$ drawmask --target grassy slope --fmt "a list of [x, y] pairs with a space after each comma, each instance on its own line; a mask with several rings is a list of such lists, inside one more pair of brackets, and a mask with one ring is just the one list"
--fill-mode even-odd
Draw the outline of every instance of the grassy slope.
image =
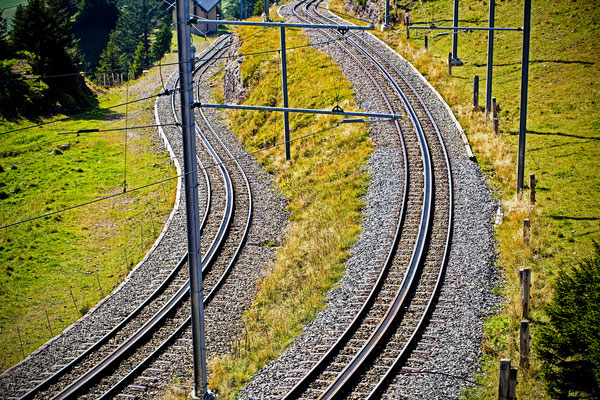
[[[269, 274], [259, 285], [259, 291], [251, 309], [243, 317], [244, 333], [232, 355], [211, 362], [211, 386], [227, 399], [264, 364], [278, 356], [324, 304], [324, 295], [343, 274], [343, 263], [348, 257], [348, 250], [359, 234], [361, 200], [369, 181], [362, 168], [373, 146], [366, 138], [366, 129], [356, 124], [348, 124], [293, 143], [291, 147], [292, 161], [285, 163], [283, 146], [257, 153], [258, 160], [275, 176], [276, 183], [290, 201], [291, 220], [287, 234]], [[330, 58], [309, 47], [288, 52], [290, 107], [333, 108], [337, 85], [340, 95], [340, 105], [345, 109], [355, 109], [350, 84], [343, 79], [339, 70], [331, 64]], [[242, 76], [250, 91], [246, 104], [281, 104], [279, 56], [276, 52], [246, 58], [242, 66]], [[275, 113], [238, 112], [229, 114], [230, 127], [251, 152], [282, 142], [282, 115]], [[299, 137], [332, 126], [340, 117], [290, 114], [291, 138]], [[250, 38], [247, 43], [255, 42], [250, 49], [275, 49], [279, 48], [279, 32], [272, 28], [263, 35]], [[309, 43], [302, 31], [289, 29], [286, 33], [288, 47]], [[242, 28], [237, 31], [243, 37], [259, 30], [255, 28]]]
[[[54, 336], [118, 285], [154, 242], [172, 208], [175, 194], [175, 180], [160, 185], [13, 227], [0, 230], [0, 368], [4, 369], [23, 358], [16, 327], [20, 329], [25, 354], [29, 353], [51, 337], [48, 319]], [[85, 134], [78, 137], [57, 134], [84, 128], [124, 127], [125, 106], [107, 111], [98, 111], [76, 120], [55, 123], [38, 128], [5, 134], [1, 132], [32, 125], [30, 121], [0, 124], [0, 164], [4, 170], [0, 175], [0, 190], [10, 197], [0, 201], [1, 225], [7, 224], [115, 193], [121, 193], [124, 176], [124, 131]], [[127, 143], [127, 184], [130, 189], [175, 175], [166, 151], [158, 150], [156, 134], [148, 129], [129, 131]], [[132, 82], [128, 97], [126, 87], [112, 89], [99, 96], [100, 109], [153, 94], [161, 88], [157, 69], [153, 69], [147, 76]], [[154, 123], [152, 99], [128, 106], [130, 127]], [[71, 148], [58, 155], [48, 152], [62, 144], [69, 144]], [[51, 144], [43, 144], [52, 140], [61, 140]], [[71, 287], [76, 306], [70, 293]]]
[[[501, 105], [500, 122], [501, 135], [495, 137], [480, 112], [471, 110], [472, 80], [474, 75], [480, 75], [480, 103], [484, 101], [485, 90], [487, 35], [479, 31], [459, 36], [458, 55], [466, 65], [454, 68], [452, 78], [446, 71], [446, 60], [451, 47], [450, 35], [430, 41], [429, 53], [422, 52], [424, 31], [411, 31], [411, 41], [405, 40], [405, 33], [399, 25], [395, 31], [377, 34], [414, 64], [438, 90], [451, 106], [465, 130], [482, 167], [491, 177], [490, 183], [501, 195], [505, 214], [502, 225], [497, 229], [500, 256], [498, 262], [506, 279], [501, 290], [507, 299], [503, 309], [487, 323], [483, 374], [478, 388], [467, 394], [469, 398], [492, 398], [496, 394], [498, 358], [508, 357], [518, 364], [518, 326], [520, 319], [518, 268], [529, 267], [533, 272], [532, 304], [533, 336], [535, 341], [535, 325], [543, 321], [542, 306], [549, 298], [550, 286], [558, 268], [591, 254], [593, 240], [600, 240], [599, 178], [597, 172], [600, 167], [600, 120], [597, 115], [600, 93], [600, 46], [594, 38], [600, 33], [600, 10], [593, 2], [582, 0], [569, 1], [533, 1], [526, 166], [526, 175], [534, 173], [538, 181], [536, 206], [532, 209], [526, 201], [515, 200], [521, 49], [522, 35], [514, 32], [496, 32], [493, 94]], [[435, 21], [438, 26], [448, 26], [452, 19], [452, 0], [435, 0], [416, 4], [411, 17], [411, 22]], [[534, 356], [532, 369], [519, 375], [518, 397], [524, 399], [544, 398], [538, 364]], [[487, 26], [488, 3], [472, 0], [461, 0], [459, 14], [462, 25]], [[500, 1], [496, 7], [496, 27], [522, 26], [523, 1]], [[524, 245], [521, 239], [523, 218], [532, 218], [533, 237], [531, 245]], [[331, 7], [341, 10], [341, 5], [337, 3]]]

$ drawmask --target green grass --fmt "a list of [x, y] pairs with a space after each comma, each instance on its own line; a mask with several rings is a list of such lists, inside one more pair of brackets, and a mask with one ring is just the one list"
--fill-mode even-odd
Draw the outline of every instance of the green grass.
[[[265, 149], [283, 140], [281, 113], [229, 112], [229, 125], [249, 151], [264, 150], [256, 154], [258, 159], [274, 176], [277, 185], [289, 200], [290, 221], [284, 241], [277, 251], [277, 258], [266, 277], [259, 283], [258, 293], [251, 308], [243, 315], [243, 333], [231, 355], [211, 361], [210, 387], [217, 390], [223, 398], [234, 398], [236, 392], [259, 368], [278, 356], [302, 330], [302, 326], [313, 318], [317, 311], [324, 307], [326, 294], [345, 272], [343, 264], [349, 255], [349, 249], [359, 236], [362, 204], [361, 197], [367, 190], [369, 179], [363, 168], [372, 149], [365, 127], [354, 124], [348, 124], [293, 143], [291, 147], [291, 160], [285, 163], [283, 146]], [[329, 57], [310, 47], [288, 51], [288, 72], [290, 107], [304, 107], [331, 109], [335, 104], [335, 94], [339, 93], [341, 106], [345, 109], [356, 109], [350, 84], [343, 77]], [[281, 106], [281, 79], [278, 52], [246, 58], [242, 66], [242, 77], [249, 91], [245, 104]], [[289, 114], [292, 139], [333, 126], [340, 117]], [[258, 35], [249, 39], [257, 49], [277, 49], [279, 45], [279, 30], [270, 28], [262, 37]], [[286, 33], [288, 47], [308, 44], [306, 36], [300, 30], [288, 29]], [[260, 30], [257, 28], [240, 28], [237, 33], [243, 37]], [[241, 53], [246, 49], [243, 43]]]
[[[16, 6], [21, 5], [25, 5], [28, 1], [20, 0], [0, 0], [0, 9], [4, 11], [2, 13], [2, 17], [6, 19], [8, 23], [8, 29], [10, 29], [12, 25], [12, 20], [16, 11], [16, 7]], [[10, 7], [15, 7], [15, 8], [11, 8], [7, 10], [3, 10]]]
[[[159, 234], [172, 208], [175, 196], [176, 179], [162, 184], [120, 195], [110, 199], [0, 230], [0, 368], [5, 370], [77, 319], [120, 283], [128, 273], [141, 259]], [[61, 132], [87, 128], [115, 128], [124, 126], [125, 107], [107, 108], [127, 101], [151, 95], [161, 89], [157, 68], [132, 83], [129, 90], [125, 87], [111, 89], [98, 95], [99, 108], [86, 116], [17, 132], [8, 131], [35, 124], [31, 121], [3, 122], [0, 126], [0, 182], [0, 225], [7, 225], [110, 195], [122, 193], [125, 176], [125, 131], [93, 133], [80, 135], [60, 135]], [[127, 184], [128, 190], [176, 175], [166, 151], [159, 150], [156, 135], [151, 129], [129, 130], [127, 141]], [[128, 106], [129, 127], [154, 124], [152, 99]], [[60, 150], [60, 145], [69, 145], [68, 149]]]
[[6, 9], [4, 8], [14, 7], [19, 5], [23, 5], [27, 3], [29, 1], [25, 0], [1, 0], [0, 3], [0, 9]]
[[[480, 75], [480, 104], [485, 97], [487, 34], [482, 31], [459, 35], [458, 55], [466, 65], [453, 68], [453, 77], [448, 75], [446, 65], [448, 53], [451, 49], [451, 36], [430, 40], [429, 52], [422, 52], [424, 31], [411, 31], [412, 40], [405, 40], [405, 32], [399, 24], [392, 32], [377, 34], [417, 67], [446, 99], [465, 130], [483, 170], [489, 174], [491, 186], [497, 190], [505, 212], [503, 222], [497, 229], [499, 264], [503, 272], [504, 281], [500, 289], [506, 299], [504, 306], [486, 325], [485, 333], [483, 373], [480, 378], [480, 386], [466, 394], [467, 398], [490, 399], [496, 394], [498, 359], [506, 356], [518, 365], [518, 327], [520, 322], [518, 268], [530, 267], [533, 272], [532, 303], [532, 336], [535, 341], [536, 326], [544, 321], [543, 305], [550, 299], [551, 285], [558, 269], [593, 253], [593, 240], [600, 241], [600, 179], [597, 174], [600, 167], [600, 124], [597, 112], [600, 96], [600, 46], [594, 38], [600, 33], [600, 9], [592, 2], [581, 0], [566, 2], [552, 0], [533, 3], [525, 175], [535, 173], [537, 181], [537, 204], [533, 207], [515, 197], [522, 34], [514, 32], [497, 32], [495, 36], [495, 60], [493, 93], [500, 105], [500, 135], [496, 138], [480, 112], [474, 112], [471, 107], [473, 75]], [[450, 26], [452, 18], [452, 0], [438, 0], [419, 3], [411, 13], [411, 22], [435, 21], [438, 26]], [[529, 372], [520, 371], [517, 397], [524, 399], [545, 398], [535, 354]], [[471, 0], [461, 0], [459, 13], [461, 25], [487, 26], [488, 3]], [[496, 7], [496, 27], [522, 26], [523, 1], [498, 1]], [[522, 242], [523, 217], [532, 219], [533, 238], [530, 246]]]

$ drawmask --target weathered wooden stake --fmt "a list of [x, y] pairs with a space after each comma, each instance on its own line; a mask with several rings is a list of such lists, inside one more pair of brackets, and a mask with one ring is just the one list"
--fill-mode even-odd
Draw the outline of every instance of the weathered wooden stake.
[[479, 110], [479, 77], [480, 76], [476, 75], [473, 78], [473, 108], [475, 111]]
[[498, 135], [499, 133], [499, 122], [498, 118], [493, 118], [493, 131], [495, 135]]
[[536, 200], [535, 192], [536, 186], [535, 174], [530, 174], [529, 176], [530, 196], [530, 202], [531, 204], [535, 204]]
[[152, 211], [152, 209], [150, 209], [150, 217], [152, 225], [153, 235], [157, 234], [156, 233], [154, 221], [154, 217]]
[[70, 294], [71, 296], [75, 307], [76, 313], [79, 313], [79, 311], [74, 295], [73, 296], [72, 286], [70, 286]]
[[508, 396], [509, 400], [516, 400], [516, 390], [517, 382], [518, 368], [516, 367], [512, 367], [510, 368], [509, 377], [509, 391]]
[[492, 100], [492, 119], [495, 119], [499, 116], [497, 115], [498, 109], [497, 102], [495, 97], [493, 97]]
[[523, 224], [523, 239], [524, 243], [529, 244], [530, 240], [530, 220], [528, 219], [524, 219]]
[[19, 342], [21, 349], [23, 357], [24, 359], [25, 357], [25, 355], [23, 343], [21, 338], [20, 331], [19, 327], [16, 327], [17, 332], [18, 334]]
[[448, 56], [448, 71], [451, 76], [452, 74], [452, 52], [450, 52]]
[[102, 297], [103, 297], [103, 292], [100, 281], [98, 272], [96, 272], [97, 281], [98, 285], [99, 291], [100, 292]]
[[425, 49], [428, 49], [428, 37], [426, 34], [424, 37], [424, 45]]
[[529, 319], [530, 297], [531, 273], [529, 267], [524, 269], [520, 269], [519, 274], [520, 285], [521, 291], [521, 295], [522, 313], [521, 317], [524, 321]]
[[405, 24], [406, 28], [406, 38], [408, 39], [410, 38], [409, 27], [409, 22], [410, 16], [409, 14], [405, 14], [404, 19]]
[[47, 322], [49, 330], [50, 330], [51, 336], [54, 336], [53, 333], [50, 322], [49, 317], [47, 310], [46, 308], [45, 310], [45, 314], [47, 318]]
[[525, 369], [529, 369], [529, 362], [530, 340], [530, 325], [528, 320], [522, 320], [520, 327], [520, 367]]
[[510, 377], [511, 363], [511, 359], [501, 359], [499, 366], [499, 375], [498, 396], [498, 400], [509, 400]]

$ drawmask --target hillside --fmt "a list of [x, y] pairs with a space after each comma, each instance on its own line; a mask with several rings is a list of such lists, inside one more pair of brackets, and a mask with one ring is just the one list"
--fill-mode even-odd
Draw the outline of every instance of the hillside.
[[[472, 110], [473, 75], [480, 76], [480, 106], [485, 99], [487, 34], [481, 30], [459, 35], [458, 55], [465, 65], [453, 68], [451, 77], [448, 73], [446, 60], [451, 47], [451, 35], [432, 37], [445, 31], [411, 31], [411, 39], [407, 40], [403, 25], [398, 24], [390, 31], [378, 35], [417, 67], [446, 99], [465, 130], [478, 160], [502, 201], [503, 223], [497, 227], [499, 261], [504, 280], [499, 290], [506, 299], [505, 304], [487, 324], [483, 376], [479, 379], [480, 387], [466, 397], [473, 398], [491, 398], [496, 394], [498, 359], [507, 357], [518, 361], [518, 332], [520, 320], [519, 268], [531, 268], [533, 273], [532, 300], [533, 339], [535, 344], [537, 327], [546, 321], [543, 308], [550, 298], [552, 284], [559, 270], [593, 254], [593, 242], [600, 240], [600, 212], [598, 208], [600, 180], [596, 172], [600, 166], [600, 121], [596, 112], [600, 95], [600, 45], [592, 39], [600, 32], [600, 9], [592, 2], [582, 0], [567, 2], [551, 1], [533, 3], [525, 177], [526, 192], [523, 199], [516, 198], [516, 156], [517, 152], [522, 35], [515, 32], [496, 32], [495, 45], [493, 94], [500, 106], [500, 136], [494, 135], [482, 112]], [[429, 22], [441, 26], [450, 26], [452, 22], [452, 0], [410, 2], [411, 23], [425, 25]], [[528, 373], [520, 373], [517, 397], [524, 399], [545, 398], [536, 356]], [[459, 13], [461, 26], [487, 26], [488, 2], [462, 0]], [[522, 27], [523, 1], [498, 1], [496, 7], [496, 27]], [[534, 206], [529, 204], [528, 174], [535, 174], [537, 181], [537, 201]], [[522, 241], [523, 218], [532, 220], [532, 239], [530, 245]], [[329, 7], [348, 13], [354, 9], [353, 5], [335, 2]], [[429, 36], [429, 50], [423, 50], [425, 33]]]

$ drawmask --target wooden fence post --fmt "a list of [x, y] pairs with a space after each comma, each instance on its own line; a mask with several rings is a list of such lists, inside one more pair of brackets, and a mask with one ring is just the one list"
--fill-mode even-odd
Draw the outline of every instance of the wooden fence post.
[[510, 375], [511, 363], [511, 359], [501, 359], [499, 366], [499, 373], [498, 396], [498, 400], [509, 400]]
[[530, 202], [531, 204], [535, 204], [536, 200], [535, 193], [536, 189], [536, 185], [535, 174], [531, 174], [529, 175], [530, 195]]
[[509, 377], [509, 386], [508, 399], [511, 400], [516, 400], [516, 390], [517, 380], [518, 368], [516, 367], [512, 367], [510, 368]]
[[520, 327], [520, 364], [519, 364], [521, 368], [528, 369], [529, 365], [530, 336], [530, 325], [528, 320], [522, 320]]
[[524, 320], [529, 320], [530, 296], [531, 274], [531, 270], [527, 268], [519, 270], [519, 277], [521, 289], [521, 294], [522, 314], [521, 318]]
[[525, 244], [529, 244], [530, 240], [530, 229], [531, 231], [530, 220], [528, 219], [524, 219], [523, 224], [523, 240]]
[[479, 110], [479, 103], [478, 105], [479, 99], [479, 77], [480, 76], [476, 75], [473, 78], [473, 108], [475, 111]]

